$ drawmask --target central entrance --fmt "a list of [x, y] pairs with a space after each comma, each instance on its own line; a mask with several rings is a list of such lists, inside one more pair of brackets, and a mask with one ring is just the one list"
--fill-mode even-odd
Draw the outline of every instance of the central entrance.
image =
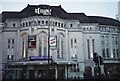
[[58, 65], [58, 79], [65, 79], [65, 66], [63, 65]]
[[34, 70], [29, 70], [29, 79], [34, 79], [35, 78], [34, 75]]
[[65, 73], [64, 69], [58, 69], [58, 79], [64, 79], [64, 73]]

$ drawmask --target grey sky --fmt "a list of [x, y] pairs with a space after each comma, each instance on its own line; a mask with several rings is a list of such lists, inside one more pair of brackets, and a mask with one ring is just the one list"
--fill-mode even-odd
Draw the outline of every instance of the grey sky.
[[91, 15], [97, 16], [101, 16], [113, 18], [115, 19], [116, 15], [118, 12], [118, 1], [120, 0], [99, 0], [101, 1], [97, 0], [89, 0], [91, 1], [87, 0], [24, 0], [24, 3], [23, 0], [1, 0], [0, 5], [0, 14], [3, 11], [20, 11], [28, 5], [26, 4], [36, 5], [43, 4], [54, 5], [56, 6], [61, 5], [63, 9], [64, 9], [68, 12], [79, 13], [84, 13], [89, 16], [93, 16]]

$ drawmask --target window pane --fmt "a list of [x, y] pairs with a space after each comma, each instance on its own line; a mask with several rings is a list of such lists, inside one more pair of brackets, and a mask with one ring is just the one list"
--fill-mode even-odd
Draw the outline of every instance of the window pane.
[[90, 59], [90, 52], [89, 43], [89, 39], [87, 39], [87, 43], [88, 53], [88, 59]]
[[77, 41], [78, 40], [74, 39], [74, 45], [76, 49], [77, 47]]
[[104, 58], [105, 56], [105, 50], [104, 49], [102, 50], [103, 56]]
[[73, 39], [71, 39], [71, 48], [73, 48]]
[[63, 47], [64, 49], [63, 45], [63, 41], [61, 41], [61, 56], [63, 59]]
[[12, 44], [14, 44], [14, 39], [12, 39]]
[[116, 54], [115, 56], [115, 49], [113, 49], [113, 56], [115, 59]]
[[44, 47], [44, 56], [47, 56], [47, 49], [48, 48]]
[[8, 44], [8, 49], [10, 49], [10, 44]]
[[106, 52], [108, 58], [109, 56], [109, 49], [106, 49]]
[[8, 39], [8, 43], [10, 43], [10, 39]]

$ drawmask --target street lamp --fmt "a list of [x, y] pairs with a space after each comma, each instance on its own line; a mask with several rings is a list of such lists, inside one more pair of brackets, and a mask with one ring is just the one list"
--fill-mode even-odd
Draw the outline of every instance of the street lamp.
[[50, 13], [51, 15], [49, 6], [48, 4], [48, 12], [49, 10], [48, 19], [48, 79], [50, 78], [49, 75], [50, 77], [49, 71], [50, 73]]
[[[48, 19], [48, 64], [50, 64], [50, 58], [49, 60], [50, 54], [50, 14], [49, 12]], [[48, 10], [50, 11], [49, 4], [48, 6]]]

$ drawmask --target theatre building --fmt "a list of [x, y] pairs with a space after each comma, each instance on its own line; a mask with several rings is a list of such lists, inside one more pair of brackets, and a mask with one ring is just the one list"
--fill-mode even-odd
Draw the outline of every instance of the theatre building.
[[96, 53], [104, 59], [102, 64], [100, 66], [100, 74], [105, 74], [103, 75], [108, 76], [110, 74], [114, 75], [115, 74], [119, 75], [120, 71], [120, 60], [119, 62], [120, 56], [120, 41], [119, 43], [120, 37], [120, 22], [114, 19], [105, 17], [95, 16], [88, 16], [83, 13], [69, 13], [64, 10], [61, 6], [62, 5], [57, 6], [41, 5], [30, 5], [28, 4], [24, 9], [18, 12], [8, 11], [3, 11], [0, 15], [2, 18], [2, 20], [0, 20], [0, 52], [2, 59], [2, 65], [0, 73], [1, 73], [3, 79], [7, 79], [11, 78], [16, 79], [34, 79], [38, 77], [42, 77], [42, 78], [47, 76], [52, 77], [58, 79], [69, 79], [67, 78], [76, 79], [81, 79], [85, 78], [84, 74], [91, 76], [96, 76], [98, 72], [98, 68], [97, 70], [94, 60], [93, 62], [93, 54]]

